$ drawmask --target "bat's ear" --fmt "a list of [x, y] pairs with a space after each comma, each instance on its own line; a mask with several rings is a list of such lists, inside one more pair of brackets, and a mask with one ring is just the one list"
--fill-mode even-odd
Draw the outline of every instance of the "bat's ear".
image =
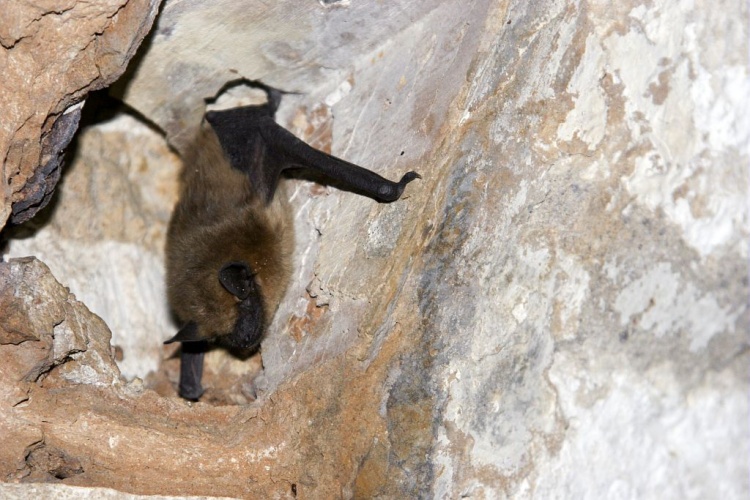
[[247, 264], [243, 262], [229, 262], [223, 266], [219, 272], [219, 280], [226, 290], [236, 297], [242, 300], [246, 299], [251, 293], [255, 287], [255, 283], [253, 278], [253, 274]]
[[199, 336], [197, 325], [194, 321], [190, 321], [181, 328], [173, 337], [163, 343], [168, 344], [176, 342], [195, 342], [205, 340], [205, 339]]

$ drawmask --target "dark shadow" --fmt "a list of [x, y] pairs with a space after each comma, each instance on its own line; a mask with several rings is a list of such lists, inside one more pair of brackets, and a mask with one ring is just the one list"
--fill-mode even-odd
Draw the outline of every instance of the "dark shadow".
[[[224, 346], [220, 346], [209, 342], [205, 352], [209, 352], [218, 349], [220, 349], [229, 353], [234, 357], [243, 361], [248, 359], [256, 354], [260, 351], [260, 343], [255, 347], [248, 349], [229, 348]], [[182, 351], [182, 343], [180, 347], [170, 356], [166, 359], [179, 359]]]
[[215, 104], [222, 95], [234, 88], [244, 86], [255, 88], [262, 90], [267, 94], [269, 102], [274, 103], [274, 109], [277, 108], [281, 98], [285, 95], [298, 95], [300, 93], [283, 90], [269, 86], [257, 80], [251, 80], [241, 77], [236, 79], [226, 82], [216, 93], [213, 97], [204, 99], [207, 105]]
[[168, 37], [172, 29], [159, 28], [159, 24], [164, 8], [166, 2], [162, 2], [155, 17], [150, 31], [144, 38], [133, 56], [130, 60], [124, 72], [113, 84], [108, 87], [107, 92], [115, 98], [121, 101], [134, 77], [136, 73], [142, 64], [144, 58], [150, 49], [156, 36], [162, 35]]
[[89, 94], [83, 107], [78, 129], [63, 154], [63, 161], [61, 165], [60, 179], [56, 186], [48, 204], [38, 212], [29, 220], [21, 224], [8, 223], [0, 232], [0, 254], [5, 255], [10, 239], [20, 240], [34, 237], [40, 229], [46, 226], [52, 218], [59, 203], [59, 192], [64, 189], [67, 173], [80, 154], [80, 139], [82, 132], [91, 127], [105, 123], [123, 114], [129, 114], [159, 133], [162, 133], [154, 124], [118, 99], [110, 96], [106, 88]]

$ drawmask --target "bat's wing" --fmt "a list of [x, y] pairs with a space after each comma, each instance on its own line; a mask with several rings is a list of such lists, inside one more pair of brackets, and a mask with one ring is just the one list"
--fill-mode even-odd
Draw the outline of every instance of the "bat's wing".
[[183, 342], [181, 348], [181, 359], [179, 389], [179, 395], [183, 398], [190, 400], [197, 401], [204, 392], [201, 384], [204, 362], [204, 357], [205, 353], [208, 348], [208, 344], [205, 341], [201, 342]]
[[206, 114], [206, 118], [216, 134], [223, 150], [232, 167], [245, 173], [250, 179], [250, 183], [258, 197], [268, 202], [272, 200], [277, 186], [279, 177], [284, 167], [283, 155], [279, 155], [274, 149], [269, 147], [261, 133], [262, 129], [269, 121], [273, 123], [276, 102], [261, 106], [247, 106], [218, 111], [213, 111]]
[[309, 168], [341, 183], [347, 188], [380, 201], [389, 202], [399, 199], [406, 185], [413, 180], [420, 177], [418, 173], [412, 171], [405, 174], [399, 182], [390, 181], [371, 171], [322, 152], [313, 148], [276, 123], [271, 119], [265, 118], [263, 126], [259, 128], [260, 134], [272, 152], [274, 156], [282, 156], [286, 161], [284, 168]]
[[179, 386], [178, 391], [180, 396], [189, 400], [197, 401], [203, 393], [201, 382], [203, 370], [204, 353], [208, 348], [208, 343], [204, 338], [200, 336], [196, 323], [192, 321], [185, 324], [174, 336], [163, 343], [168, 344], [175, 342], [181, 342], [181, 362]]
[[338, 182], [345, 188], [378, 200], [388, 202], [398, 200], [408, 182], [420, 177], [416, 172], [407, 172], [399, 182], [390, 181], [371, 171], [314, 149], [275, 122], [274, 117], [277, 100], [263, 106], [249, 106], [207, 113], [206, 117], [217, 135], [224, 151], [233, 167], [246, 173], [258, 194], [269, 203], [273, 197], [281, 172], [286, 169], [301, 168], [310, 169]]

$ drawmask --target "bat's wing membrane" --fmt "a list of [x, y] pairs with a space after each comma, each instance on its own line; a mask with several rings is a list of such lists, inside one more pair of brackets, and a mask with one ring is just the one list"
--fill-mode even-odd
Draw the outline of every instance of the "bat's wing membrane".
[[276, 123], [271, 117], [263, 119], [263, 125], [258, 129], [269, 150], [270, 156], [283, 157], [286, 162], [285, 168], [292, 168], [299, 167], [311, 169], [339, 182], [345, 187], [380, 201], [390, 202], [399, 199], [406, 185], [413, 180], [420, 177], [416, 172], [409, 172], [404, 175], [399, 182], [390, 181], [371, 171], [322, 152], [313, 148]]
[[206, 114], [206, 118], [211, 125], [231, 166], [244, 173], [249, 177], [251, 185], [259, 197], [267, 202], [271, 201], [275, 192], [280, 174], [284, 167], [285, 161], [275, 148], [269, 147], [262, 134], [263, 128], [270, 126], [277, 126], [273, 119], [273, 108], [270, 104], [265, 106], [248, 106], [219, 111], [213, 111]]
[[203, 371], [205, 351], [209, 347], [205, 341], [199, 343], [191, 342], [183, 343], [181, 347], [181, 356], [180, 377], [178, 390], [181, 397], [190, 400], [197, 401], [204, 392], [201, 382]]
[[297, 168], [310, 169], [340, 183], [343, 187], [380, 201], [389, 202], [399, 199], [406, 185], [413, 180], [420, 177], [416, 172], [408, 172], [397, 182], [390, 181], [371, 171], [327, 154], [313, 148], [276, 123], [274, 117], [276, 102], [262, 106], [248, 106], [207, 113], [206, 118], [212, 126], [232, 167], [244, 172], [248, 175], [256, 192], [268, 202], [272, 200], [281, 172], [286, 169]]

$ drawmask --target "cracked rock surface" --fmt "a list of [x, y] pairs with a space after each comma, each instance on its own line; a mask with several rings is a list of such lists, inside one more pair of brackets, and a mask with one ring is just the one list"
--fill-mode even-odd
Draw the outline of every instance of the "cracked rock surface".
[[[748, 264], [750, 129], [749, 33], [747, 3], [727, 0], [712, 3], [576, 1], [279, 2], [166, 0], [145, 47], [113, 92], [136, 110], [86, 127], [57, 198], [6, 246], [0, 294], [0, 431], [14, 438], [0, 452], [0, 478], [7, 482], [48, 482], [69, 487], [112, 488], [130, 494], [227, 496], [241, 498], [746, 498], [750, 492], [746, 458], [750, 455]], [[228, 81], [257, 80], [287, 91], [277, 120], [309, 143], [393, 179], [409, 169], [422, 173], [399, 202], [387, 205], [298, 179], [286, 181], [297, 224], [294, 279], [258, 355], [244, 361], [213, 351], [207, 358], [207, 398], [193, 405], [174, 397], [175, 352], [160, 345], [176, 330], [162, 298], [164, 232], [176, 191], [177, 158], [210, 100]], [[0, 35], [4, 48], [21, 46], [19, 35]], [[105, 319], [110, 330], [56, 280]], [[14, 484], [0, 487], [0, 496], [20, 491]]]
[[124, 72], [125, 66], [150, 28], [159, 4], [159, 0], [107, 0], [92, 2], [69, 0], [52, 0], [40, 2], [1, 0], [0, 8], [0, 73], [2, 77], [0, 88], [0, 107], [3, 111], [3, 118], [0, 122], [0, 159], [3, 165], [3, 182], [0, 191], [0, 221], [3, 226], [8, 219], [15, 223], [28, 221], [49, 202], [60, 175], [62, 155], [77, 128], [81, 103], [89, 92], [108, 86]]

